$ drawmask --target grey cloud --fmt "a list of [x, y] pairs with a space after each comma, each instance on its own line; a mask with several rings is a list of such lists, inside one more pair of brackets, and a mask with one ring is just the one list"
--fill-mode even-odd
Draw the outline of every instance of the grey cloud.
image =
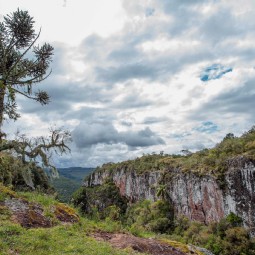
[[216, 44], [221, 42], [227, 38], [236, 36], [240, 37], [241, 36], [247, 31], [244, 23], [239, 21], [237, 17], [234, 17], [232, 13], [228, 10], [224, 9], [211, 16], [204, 20], [201, 27], [199, 29], [202, 38], [203, 36], [205, 40], [211, 43]]
[[85, 124], [80, 125], [72, 132], [72, 136], [74, 141], [79, 148], [88, 147], [89, 147], [95, 144], [102, 143], [109, 144], [118, 142], [118, 133], [116, 129], [111, 124], [107, 123], [95, 123], [91, 124], [83, 123]]
[[111, 123], [100, 122], [102, 123], [93, 123], [89, 124], [87, 123], [83, 123], [76, 127], [72, 134], [73, 139], [78, 148], [83, 148], [90, 147], [97, 144], [112, 144], [123, 143], [129, 146], [134, 147], [145, 147], [160, 144], [165, 144], [164, 140], [151, 131], [148, 127], [142, 130], [138, 131], [129, 131], [121, 132], [117, 131]]
[[118, 109], [122, 109], [137, 108], [143, 108], [149, 106], [153, 104], [153, 101], [144, 97], [137, 91], [132, 90], [126, 93], [127, 95], [119, 102], [115, 102], [110, 105]]
[[121, 140], [125, 142], [128, 146], [135, 147], [146, 147], [154, 145], [163, 144], [165, 144], [164, 140], [156, 135], [155, 133], [150, 130], [150, 128], [146, 127], [145, 129], [137, 132], [120, 132]]
[[253, 78], [245, 83], [244, 85], [239, 85], [241, 86], [230, 91], [224, 92], [214, 98], [208, 102], [201, 106], [188, 117], [199, 120], [204, 119], [208, 116], [216, 116], [219, 118], [223, 118], [224, 115], [234, 114], [238, 115], [242, 114], [244, 116], [253, 120], [255, 119], [255, 111], [254, 113], [255, 105], [255, 92], [254, 88], [255, 78]]
[[112, 52], [108, 55], [107, 59], [111, 61], [122, 62], [126, 62], [131, 60], [132, 61], [135, 59], [139, 60], [140, 52], [136, 49], [133, 47], [136, 45], [132, 45], [129, 47], [126, 46], [128, 45], [122, 45], [122, 48], [114, 50], [113, 48]]
[[201, 150], [205, 148], [205, 145], [202, 143], [197, 141], [193, 141], [195, 142], [188, 144], [190, 145], [183, 145], [183, 149], [187, 150], [198, 151], [196, 150]]
[[[170, 39], [176, 38], [178, 41], [178, 36], [184, 36], [179, 33], [191, 27], [198, 27], [197, 33], [193, 34], [193, 38], [187, 37], [186, 40], [195, 39], [200, 38], [203, 32], [207, 31], [213, 21], [208, 21], [208, 27], [201, 27], [200, 23], [204, 23], [206, 18], [201, 16], [197, 10], [192, 8], [194, 3], [201, 3], [201, 1], [192, 1], [188, 3], [182, 0], [181, 7], [185, 4], [186, 8], [181, 8], [181, 12], [187, 12], [187, 16], [182, 13], [182, 19], [179, 18], [179, 14], [173, 13], [175, 23], [161, 21], [160, 19], [156, 19], [150, 23], [143, 23], [141, 28], [134, 31], [133, 29], [127, 29], [126, 34], [122, 31], [114, 36], [106, 38], [102, 38], [98, 36], [93, 35], [86, 39], [80, 46], [79, 50], [85, 63], [89, 62], [93, 63], [93, 71], [96, 81], [112, 86], [116, 83], [134, 79], [143, 79], [151, 82], [158, 81], [162, 82], [169, 78], [173, 74], [184, 68], [186, 65], [205, 60], [209, 58], [213, 58], [215, 53], [212, 52], [211, 43], [207, 44], [193, 51], [191, 46], [190, 51], [174, 50], [169, 50], [163, 53], [155, 52], [152, 60], [140, 47], [140, 44], [149, 40], [153, 40], [157, 39], [159, 34], [163, 34]], [[169, 4], [171, 6], [180, 6], [179, 2], [176, 1]], [[149, 7], [143, 6], [144, 10]], [[132, 4], [128, 4], [130, 9]], [[180, 38], [182, 41], [186, 38]], [[193, 14], [196, 10], [196, 15]]]
[[97, 68], [96, 73], [99, 78], [100, 81], [121, 82], [131, 79], [151, 79], [156, 76], [157, 76], [157, 69], [147, 64], [137, 62], [139, 63], [130, 63], [120, 65], [122, 66], [115, 67], [117, 66], [112, 66], [104, 68]]
[[121, 121], [121, 123], [120, 124], [124, 126], [131, 127], [133, 125], [132, 122], [128, 121]]
[[168, 120], [168, 118], [159, 117], [155, 117], [151, 116], [153, 117], [147, 117], [143, 120], [143, 124], [147, 124], [145, 125], [159, 123], [164, 122]]

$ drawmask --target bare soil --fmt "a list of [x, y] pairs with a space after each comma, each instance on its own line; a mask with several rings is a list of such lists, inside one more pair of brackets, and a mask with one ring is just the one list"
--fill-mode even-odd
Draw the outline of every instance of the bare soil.
[[185, 253], [177, 249], [162, 241], [150, 238], [151, 239], [136, 237], [130, 234], [116, 233], [100, 232], [102, 231], [94, 233], [92, 235], [96, 240], [101, 241], [105, 241], [109, 242], [112, 246], [120, 249], [131, 248], [135, 251], [142, 253], [145, 253], [155, 255], [187, 255], [187, 253]]

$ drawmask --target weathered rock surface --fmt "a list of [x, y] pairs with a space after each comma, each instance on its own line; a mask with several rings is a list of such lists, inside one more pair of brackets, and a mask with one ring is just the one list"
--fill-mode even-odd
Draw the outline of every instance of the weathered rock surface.
[[[255, 205], [255, 162], [244, 157], [238, 157], [226, 162], [227, 170], [220, 186], [219, 183], [213, 175], [204, 175], [200, 176], [191, 172], [183, 172], [179, 169], [174, 169], [170, 168], [165, 171], [171, 172], [171, 178], [165, 182], [165, 191], [169, 200], [173, 204], [176, 215], [186, 215], [189, 219], [207, 223], [214, 221], [218, 221], [232, 212], [241, 217], [242, 217], [244, 226], [255, 232]], [[112, 178], [115, 184], [119, 189], [121, 195], [126, 197], [129, 201], [133, 202], [144, 199], [155, 201], [158, 199], [157, 194], [157, 189], [163, 176], [161, 171], [147, 172], [139, 174], [134, 170], [120, 169], [110, 172], [95, 172], [85, 181], [84, 186], [89, 186], [100, 185], [108, 178]]]
[[[11, 218], [14, 222], [19, 223], [22, 227], [29, 228], [35, 228], [42, 227], [46, 228], [54, 226], [53, 219], [45, 216], [45, 213], [43, 208], [40, 204], [31, 202], [21, 198], [13, 198], [11, 199], [6, 199], [3, 204], [11, 213]], [[57, 219], [61, 222], [68, 223], [73, 223], [79, 221], [79, 217], [78, 216], [73, 209], [63, 204], [59, 203], [59, 204], [53, 206], [52, 211]]]
[[5, 201], [5, 205], [11, 212], [13, 221], [18, 223], [23, 227], [29, 228], [44, 227], [50, 227], [52, 226], [52, 222], [48, 218], [43, 215], [43, 210], [41, 206], [39, 204], [31, 203], [23, 199], [20, 199], [14, 198], [12, 199], [8, 199]]
[[[191, 254], [195, 255], [206, 254], [205, 252], [206, 250], [199, 252], [199, 249], [197, 248], [175, 242], [172, 242], [172, 245], [166, 242], [160, 240], [137, 237], [129, 234], [117, 233], [110, 233], [100, 231], [102, 232], [97, 232], [92, 235], [96, 240], [101, 241], [107, 241], [113, 246], [120, 249], [130, 248], [138, 252], [155, 255], [191, 255]], [[173, 244], [177, 244], [174, 247]]]

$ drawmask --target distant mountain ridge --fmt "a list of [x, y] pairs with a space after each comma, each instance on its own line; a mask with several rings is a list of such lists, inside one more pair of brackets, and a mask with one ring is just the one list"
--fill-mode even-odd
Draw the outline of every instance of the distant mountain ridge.
[[52, 183], [52, 185], [56, 190], [58, 194], [58, 198], [62, 201], [65, 202], [69, 202], [73, 193], [79, 188], [80, 188], [85, 177], [92, 173], [94, 169], [94, 168], [73, 167], [68, 167], [70, 168], [58, 168], [59, 178], [53, 179], [51, 183]]
[[69, 179], [82, 182], [85, 176], [86, 176], [91, 173], [94, 169], [94, 168], [75, 167], [70, 167], [68, 168], [57, 168], [59, 174]]

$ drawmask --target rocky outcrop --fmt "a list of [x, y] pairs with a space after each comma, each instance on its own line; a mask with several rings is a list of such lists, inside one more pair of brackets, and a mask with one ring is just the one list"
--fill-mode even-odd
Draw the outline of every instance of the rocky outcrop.
[[17, 223], [18, 223], [23, 227], [29, 228], [46, 227], [50, 227], [53, 225], [51, 221], [46, 217], [45, 217], [43, 213], [43, 209], [39, 204], [31, 203], [30, 204], [27, 200], [14, 198], [12, 199], [6, 199], [5, 204], [4, 202], [5, 205], [10, 211], [12, 215], [12, 220]]
[[5, 202], [0, 202], [0, 207], [8, 209], [9, 212], [7, 213], [11, 215], [11, 220], [19, 224], [23, 227], [28, 228], [35, 228], [42, 227], [47, 228], [56, 225], [56, 219], [63, 223], [74, 223], [79, 221], [79, 217], [74, 210], [66, 205], [61, 203], [57, 203], [56, 205], [52, 205], [51, 212], [52, 216], [48, 218], [45, 214], [45, 211], [42, 205], [34, 202], [30, 202], [23, 198], [13, 198], [11, 199], [5, 199]]
[[[174, 207], [175, 215], [185, 215], [190, 219], [206, 223], [218, 221], [232, 212], [242, 218], [244, 226], [251, 229], [254, 233], [255, 221], [255, 162], [244, 157], [237, 157], [226, 162], [226, 170], [223, 177], [220, 181], [212, 174], [204, 175], [198, 175], [192, 171], [184, 172], [177, 168], [173, 168], [165, 169], [164, 172], [160, 171], [152, 171], [139, 174], [135, 170], [130, 170], [125, 168], [115, 169], [115, 171], [97, 171], [90, 175], [88, 179], [84, 182], [84, 186], [90, 187], [96, 185], [101, 185], [107, 178], [111, 178], [115, 184], [119, 189], [121, 195], [126, 197], [129, 201], [134, 202], [140, 200], [146, 199], [154, 201], [158, 200], [157, 191], [164, 183], [164, 191], [168, 199]], [[164, 178], [168, 173], [168, 177], [165, 181]]]

